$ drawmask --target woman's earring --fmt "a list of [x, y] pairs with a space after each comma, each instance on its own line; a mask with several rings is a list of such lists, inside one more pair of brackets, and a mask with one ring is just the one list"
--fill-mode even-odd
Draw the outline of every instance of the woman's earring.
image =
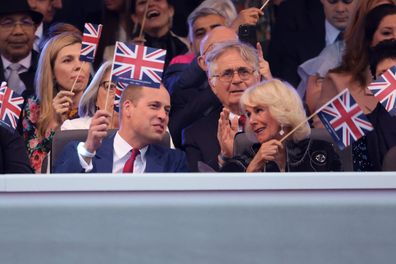
[[279, 133], [282, 137], [285, 133], [284, 128], [283, 130], [283, 125], [281, 125], [281, 128], [279, 132]]

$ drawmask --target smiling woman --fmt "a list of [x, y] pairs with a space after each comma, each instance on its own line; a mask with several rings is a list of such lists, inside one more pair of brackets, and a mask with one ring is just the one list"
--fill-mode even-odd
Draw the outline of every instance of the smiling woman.
[[140, 43], [143, 41], [145, 46], [164, 49], [167, 50], [165, 61], [165, 69], [173, 57], [188, 52], [188, 43], [185, 39], [178, 36], [171, 32], [172, 23], [174, 12], [174, 7], [170, 4], [168, 0], [151, 0], [147, 3], [148, 0], [136, 0], [131, 6], [131, 15], [133, 22], [141, 27], [144, 21], [143, 31], [145, 40], [139, 39], [139, 35], [134, 35], [134, 40]]
[[[249, 125], [248, 129], [254, 134], [259, 143], [253, 146], [248, 152], [243, 154], [230, 160], [222, 167], [228, 169], [229, 165], [237, 161], [242, 165], [241, 169], [247, 172], [271, 171], [274, 172], [306, 171], [336, 171], [341, 169], [340, 161], [331, 144], [320, 140], [314, 140], [310, 139], [310, 128], [306, 119], [306, 115], [300, 98], [294, 88], [287, 86], [280, 81], [275, 79], [268, 82], [263, 82], [246, 90], [241, 99], [241, 107], [245, 111]], [[283, 141], [285, 134], [298, 127], [290, 137]]]

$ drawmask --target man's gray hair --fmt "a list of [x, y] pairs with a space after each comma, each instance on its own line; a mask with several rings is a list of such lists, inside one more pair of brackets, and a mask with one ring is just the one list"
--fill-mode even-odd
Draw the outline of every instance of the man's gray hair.
[[194, 34], [193, 30], [193, 26], [195, 22], [198, 18], [205, 17], [211, 15], [217, 15], [222, 17], [226, 19], [226, 14], [221, 11], [213, 8], [205, 7], [198, 7], [189, 15], [187, 21], [189, 29], [189, 34], [188, 32], [189, 39], [192, 43], [193, 41]]
[[205, 57], [205, 61], [208, 68], [208, 77], [212, 77], [217, 67], [217, 63], [216, 62], [219, 57], [233, 49], [238, 52], [244, 61], [251, 65], [254, 70], [259, 71], [259, 64], [258, 53], [256, 49], [249, 45], [243, 43], [239, 41], [224, 41], [226, 42], [217, 43], [211, 51], [209, 51]]

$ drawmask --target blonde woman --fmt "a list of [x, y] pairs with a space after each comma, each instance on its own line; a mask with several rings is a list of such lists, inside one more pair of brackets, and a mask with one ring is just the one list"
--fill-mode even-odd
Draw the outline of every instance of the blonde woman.
[[[238, 162], [244, 171], [249, 172], [258, 172], [262, 171], [279, 172], [302, 171], [338, 171], [341, 167], [338, 155], [334, 151], [332, 144], [319, 140], [310, 140], [310, 134], [311, 130], [307, 122], [304, 123], [306, 116], [301, 99], [296, 92], [294, 88], [287, 86], [281, 81], [275, 79], [267, 82], [262, 82], [246, 90], [240, 99], [241, 107], [246, 115], [248, 123], [247, 129], [251, 131], [260, 143], [253, 146], [251, 150], [239, 157], [235, 157], [223, 166], [223, 170], [227, 170], [228, 166], [233, 163]], [[299, 126], [285, 141], [281, 142], [283, 137], [298, 126]]]
[[[73, 33], [63, 33], [48, 40], [41, 53], [35, 79], [35, 89], [36, 95], [29, 98], [24, 110], [23, 119], [23, 134], [27, 147], [29, 159], [32, 167], [36, 173], [42, 171], [42, 164], [50, 149], [53, 135], [55, 130], [60, 127], [64, 120], [78, 117], [77, 112], [77, 107], [82, 94], [88, 83], [90, 64], [81, 62], [79, 58], [81, 46], [81, 36]], [[71, 90], [74, 84], [73, 93]]]

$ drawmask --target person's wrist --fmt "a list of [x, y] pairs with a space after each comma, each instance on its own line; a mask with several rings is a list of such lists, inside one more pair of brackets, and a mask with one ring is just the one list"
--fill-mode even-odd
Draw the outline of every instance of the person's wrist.
[[96, 152], [97, 151], [93, 151], [89, 149], [87, 149], [84, 142], [80, 142], [78, 145], [77, 150], [78, 148], [78, 153], [83, 157], [89, 158], [93, 158], [95, 156]]

